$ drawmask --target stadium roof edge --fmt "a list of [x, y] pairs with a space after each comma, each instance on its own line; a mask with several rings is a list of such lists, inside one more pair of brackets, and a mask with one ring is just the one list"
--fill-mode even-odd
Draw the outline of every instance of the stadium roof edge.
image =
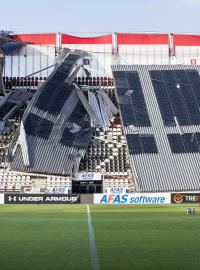
[[200, 34], [173, 34], [174, 38], [174, 45], [177, 46], [200, 46]]
[[13, 32], [9, 34], [14, 40], [22, 42], [40, 45], [57, 45], [59, 39], [62, 44], [112, 44], [116, 40], [117, 45], [168, 45], [169, 41], [170, 33], [173, 37], [173, 46], [200, 46], [200, 33], [177, 33], [143, 32], [112, 32], [103, 34], [103, 32], [92, 32], [96, 35], [90, 35], [89, 33], [83, 32], [86, 36], [77, 33], [77, 35], [71, 35], [72, 32], [68, 33], [55, 32], [47, 33], [31, 33]]
[[42, 34], [34, 33], [32, 34], [12, 34], [12, 36], [15, 40], [20, 41], [27, 42], [35, 44], [56, 44], [56, 38], [57, 34], [55, 33], [44, 33]]
[[112, 34], [102, 35], [103, 36], [90, 37], [86, 37], [74, 36], [67, 34], [60, 34], [62, 35], [61, 40], [62, 40], [62, 44], [112, 44]]

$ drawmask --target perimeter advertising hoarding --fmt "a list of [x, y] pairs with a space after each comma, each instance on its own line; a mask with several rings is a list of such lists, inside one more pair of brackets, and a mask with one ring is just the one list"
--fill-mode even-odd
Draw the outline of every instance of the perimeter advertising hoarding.
[[5, 194], [4, 200], [5, 202], [5, 204], [76, 204], [80, 203], [80, 196], [78, 195], [74, 195], [54, 194]]
[[95, 194], [94, 197], [94, 203], [97, 204], [170, 204], [171, 200], [170, 193], [130, 193], [126, 194]]
[[0, 194], [0, 204], [4, 204], [4, 194]]
[[188, 204], [195, 203], [200, 203], [200, 192], [198, 193], [180, 193], [176, 192], [178, 193], [171, 193], [171, 203], [175, 204], [190, 203]]

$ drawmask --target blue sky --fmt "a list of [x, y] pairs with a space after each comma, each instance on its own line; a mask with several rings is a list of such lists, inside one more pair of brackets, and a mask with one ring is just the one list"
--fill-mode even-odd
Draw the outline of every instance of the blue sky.
[[0, 20], [1, 24], [0, 30], [10, 30], [24, 32], [101, 32], [110, 32], [112, 31], [121, 32], [200, 32], [200, 0], [73, 0], [36, 0], [32, 1], [24, 0], [10, 0], [6, 1], [0, 0], [1, 14]]

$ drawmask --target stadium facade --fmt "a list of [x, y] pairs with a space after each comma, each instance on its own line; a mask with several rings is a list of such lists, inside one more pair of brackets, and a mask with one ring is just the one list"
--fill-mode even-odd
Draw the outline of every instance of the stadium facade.
[[199, 74], [200, 54], [200, 34], [126, 33], [109, 33], [102, 35], [86, 37], [82, 34], [78, 36], [60, 33], [24, 34], [3, 32], [0, 37], [1, 55], [1, 89], [2, 97], [0, 103], [1, 129], [1, 156], [0, 191], [31, 191], [87, 193], [102, 192], [111, 187], [120, 187], [130, 191], [154, 192], [200, 190], [199, 158], [199, 136], [200, 132], [199, 111], [200, 106], [199, 102], [200, 80]]

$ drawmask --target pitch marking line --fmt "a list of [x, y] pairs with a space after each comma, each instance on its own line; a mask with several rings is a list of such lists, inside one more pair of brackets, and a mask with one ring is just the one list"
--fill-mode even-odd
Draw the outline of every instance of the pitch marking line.
[[87, 205], [88, 222], [89, 234], [89, 243], [90, 255], [92, 263], [92, 269], [95, 270], [100, 270], [99, 262], [97, 254], [96, 249], [95, 239], [94, 232], [91, 219], [90, 210], [89, 205]]

